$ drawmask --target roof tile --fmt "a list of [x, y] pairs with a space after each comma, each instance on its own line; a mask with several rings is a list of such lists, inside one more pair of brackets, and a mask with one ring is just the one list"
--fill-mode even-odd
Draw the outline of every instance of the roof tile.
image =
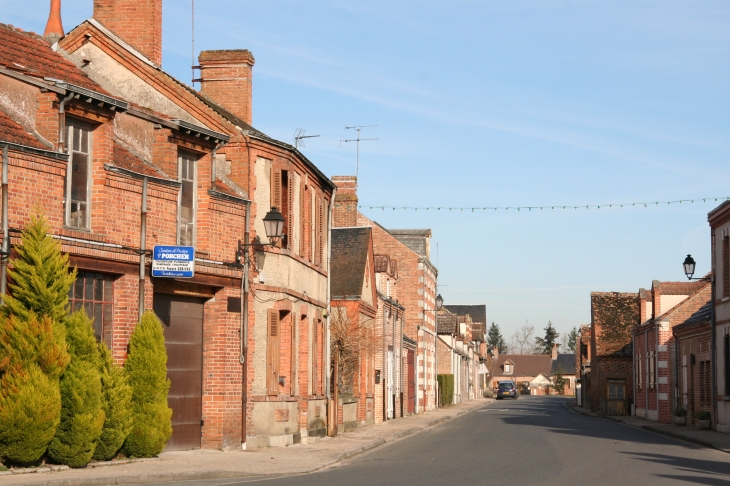
[[0, 141], [7, 142], [34, 148], [45, 150], [49, 150], [49, 148], [44, 145], [33, 135], [25, 131], [23, 127], [14, 121], [7, 115], [0, 111]]

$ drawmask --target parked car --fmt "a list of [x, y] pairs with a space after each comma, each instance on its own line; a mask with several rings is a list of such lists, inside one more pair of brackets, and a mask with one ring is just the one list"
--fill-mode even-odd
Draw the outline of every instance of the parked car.
[[516, 386], [514, 382], [510, 381], [505, 381], [503, 382], [499, 382], [496, 397], [498, 400], [504, 398], [511, 398], [516, 399], [520, 396]]

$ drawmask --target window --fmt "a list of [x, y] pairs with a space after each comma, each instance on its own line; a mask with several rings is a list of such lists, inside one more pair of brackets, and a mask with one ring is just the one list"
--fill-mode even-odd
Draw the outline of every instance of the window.
[[90, 229], [91, 157], [91, 128], [87, 125], [73, 121], [66, 126], [69, 158], [66, 181], [65, 206], [65, 218], [67, 226], [83, 229]]
[[722, 297], [730, 297], [730, 236], [724, 235], [722, 242]]
[[511, 366], [510, 364], [506, 364], [505, 363], [504, 368], [505, 373], [511, 373]]
[[269, 395], [278, 395], [279, 391], [280, 348], [280, 319], [279, 310], [275, 309], [269, 309], [267, 315], [268, 319], [267, 371], [267, 390]]
[[180, 153], [179, 158], [179, 170], [181, 186], [179, 198], [178, 217], [178, 244], [190, 246], [195, 246], [196, 202], [197, 204], [196, 190], [197, 186], [196, 179], [196, 159], [190, 154]]
[[711, 405], [711, 378], [710, 361], [701, 361], [699, 364], [699, 371], [700, 405]]
[[276, 168], [272, 166], [271, 173], [271, 207], [276, 207], [282, 215], [285, 221], [284, 234], [276, 246], [283, 248], [292, 249], [294, 228], [293, 223], [293, 187], [294, 181], [292, 176], [293, 172]]
[[69, 307], [71, 312], [83, 308], [88, 316], [93, 318], [95, 335], [97, 340], [103, 340], [111, 349], [112, 341], [113, 315], [113, 280], [109, 276], [91, 273], [79, 272], [76, 280], [69, 293]]
[[609, 381], [608, 386], [608, 400], [624, 400], [625, 396], [625, 383]]
[[647, 354], [648, 366], [647, 365], [649, 375], [648, 378], [648, 385], [650, 389], [653, 389], [655, 384], [655, 352], [650, 352]]

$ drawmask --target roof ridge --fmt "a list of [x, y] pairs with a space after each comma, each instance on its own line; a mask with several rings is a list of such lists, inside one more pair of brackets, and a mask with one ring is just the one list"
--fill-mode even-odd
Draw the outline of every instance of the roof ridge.
[[7, 24], [0, 22], [0, 27], [10, 30], [16, 33], [23, 34], [27, 36], [47, 43], [49, 47], [53, 44], [42, 36], [32, 31], [26, 31], [21, 28], [15, 26], [11, 24]]

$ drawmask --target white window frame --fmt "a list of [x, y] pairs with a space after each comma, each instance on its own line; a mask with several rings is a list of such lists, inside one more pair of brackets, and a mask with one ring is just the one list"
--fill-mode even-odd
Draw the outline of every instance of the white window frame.
[[[66, 174], [66, 185], [64, 193], [64, 221], [65, 225], [72, 228], [91, 231], [92, 188], [93, 144], [93, 129], [91, 125], [86, 123], [74, 120], [67, 120], [66, 125], [66, 151], [69, 155]], [[87, 163], [88, 165], [86, 186], [87, 188], [86, 213], [84, 225], [76, 225], [71, 223], [71, 199], [73, 167], [74, 158], [73, 139], [75, 130], [87, 130], [88, 134]]]
[[[178, 195], [177, 214], [177, 242], [179, 245], [192, 246], [196, 246], [197, 236], [198, 193], [197, 195], [198, 177], [198, 158], [192, 152], [178, 151], [178, 180], [181, 184]], [[193, 211], [192, 224], [193, 228], [192, 235], [192, 241], [182, 242], [182, 200], [183, 182], [182, 173], [183, 159], [193, 161], [194, 175], [192, 180], [193, 184]], [[185, 180], [191, 180], [189, 178]]]

